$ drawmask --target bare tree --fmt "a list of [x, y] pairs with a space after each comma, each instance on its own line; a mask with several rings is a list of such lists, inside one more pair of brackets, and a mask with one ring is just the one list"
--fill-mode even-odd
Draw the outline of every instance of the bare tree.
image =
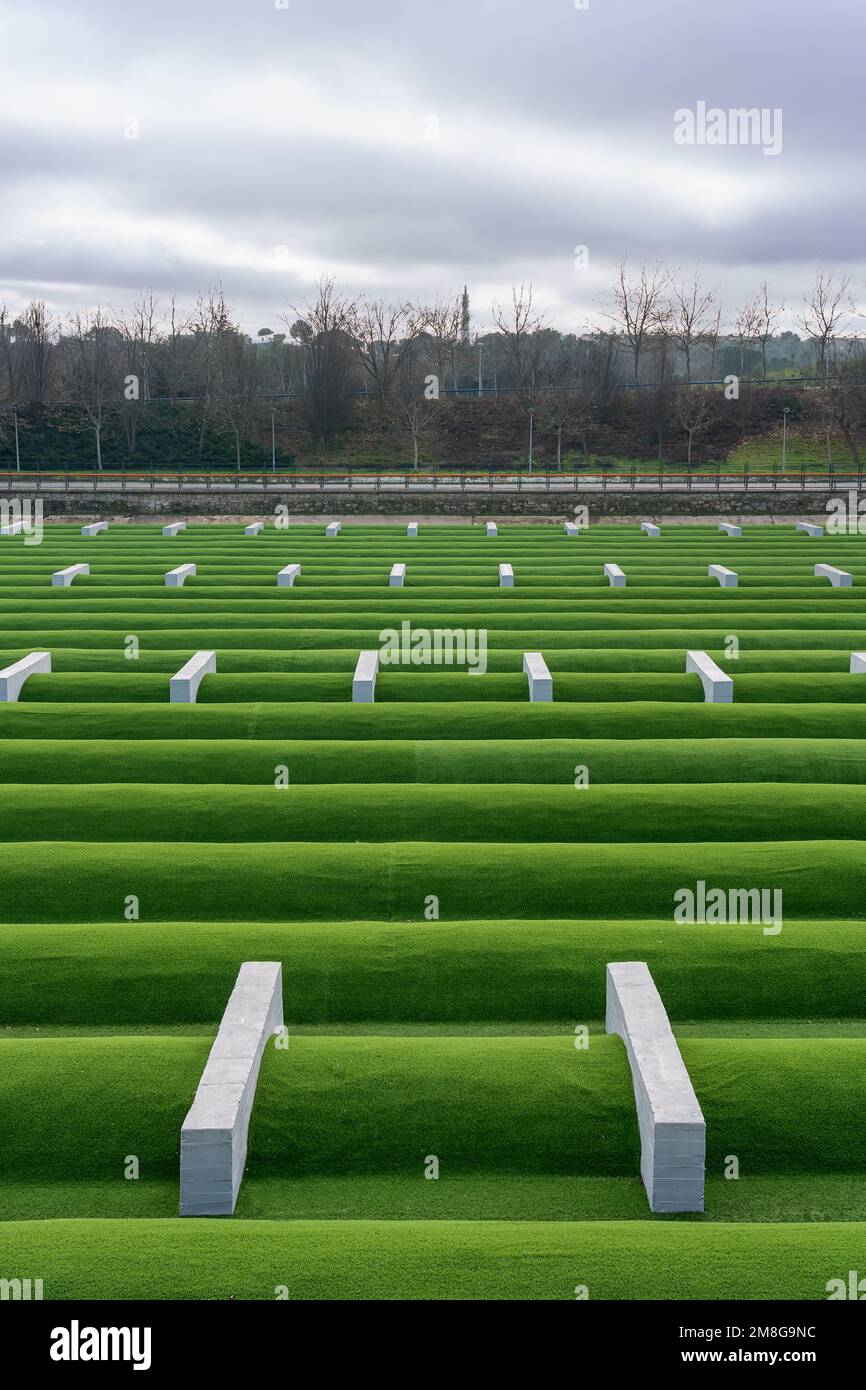
[[[760, 300], [756, 297], [747, 301], [737, 312], [735, 320], [735, 332], [739, 355], [739, 374], [741, 378], [746, 376], [747, 359], [746, 354], [749, 348], [757, 338], [762, 319], [762, 309]], [[751, 377], [751, 367], [749, 366], [748, 376]]]
[[306, 305], [302, 316], [295, 308], [290, 330], [291, 336], [301, 345], [304, 353], [304, 375], [303, 398], [308, 427], [318, 443], [327, 444], [350, 420], [355, 405], [358, 353], [353, 331], [357, 318], [356, 302], [338, 295], [333, 278], [325, 277], [319, 282], [315, 299]]
[[834, 271], [821, 270], [817, 273], [814, 286], [804, 298], [802, 309], [795, 320], [814, 344], [819, 375], [827, 380], [829, 367], [829, 354], [835, 339], [848, 327], [856, 309], [850, 290], [850, 277], [846, 275], [838, 277]]
[[372, 387], [375, 398], [385, 406], [391, 401], [394, 381], [420, 330], [420, 318], [408, 303], [390, 305], [381, 300], [362, 300], [355, 310], [352, 327], [360, 363]]
[[13, 404], [18, 404], [20, 399], [21, 355], [15, 326], [5, 304], [0, 307], [0, 397]]
[[44, 302], [32, 300], [16, 324], [16, 339], [21, 361], [20, 391], [22, 399], [28, 405], [31, 415], [36, 421], [40, 419], [56, 383], [57, 367], [56, 325], [48, 313]]
[[666, 297], [672, 279], [670, 271], [657, 265], [650, 273], [644, 265], [636, 277], [629, 277], [625, 257], [618, 266], [617, 277], [612, 293], [612, 309], [606, 314], [626, 341], [631, 351], [635, 385], [639, 382], [641, 354], [649, 336], [669, 324], [669, 308]]
[[821, 393], [828, 439], [828, 458], [831, 458], [830, 439], [830, 428], [835, 427], [841, 432], [850, 450], [853, 461], [859, 471], [861, 459], [856, 433], [866, 422], [866, 356], [863, 345], [858, 339], [847, 343], [844, 351], [839, 350], [829, 353], [825, 383]]
[[101, 307], [93, 311], [76, 312], [69, 316], [69, 326], [61, 341], [65, 387], [71, 398], [82, 410], [94, 433], [97, 469], [102, 470], [102, 430], [109, 401], [118, 396], [117, 337], [107, 313]]
[[502, 338], [520, 400], [527, 409], [534, 404], [544, 384], [544, 315], [536, 310], [533, 301], [533, 288], [531, 284], [527, 287], [521, 284], [512, 288], [512, 306], [509, 316], [497, 304], [493, 306], [494, 323]]
[[413, 468], [418, 470], [421, 440], [436, 433], [440, 417], [438, 391], [427, 372], [427, 364], [421, 351], [417, 350], [403, 357], [392, 384], [391, 410], [399, 426], [407, 432], [412, 442], [413, 454]]
[[693, 443], [694, 439], [706, 430], [718, 417], [717, 400], [711, 388], [685, 385], [678, 388], [675, 395], [674, 408], [677, 421], [687, 435], [687, 466], [691, 469]]
[[658, 461], [662, 461], [664, 444], [674, 410], [675, 386], [672, 344], [668, 335], [658, 331], [652, 336], [648, 367], [648, 381], [640, 396], [641, 410], [647, 426], [656, 441]]
[[222, 285], [209, 289], [207, 295], [198, 297], [190, 323], [193, 339], [193, 368], [195, 373], [196, 407], [199, 422], [198, 457], [202, 456], [206, 431], [216, 413], [216, 389], [221, 339], [224, 334], [235, 331], [231, 318], [231, 311], [225, 300]]
[[192, 352], [191, 317], [178, 309], [176, 299], [173, 295], [170, 301], [167, 321], [160, 354], [168, 397], [172, 405], [176, 404], [179, 395], [188, 389], [190, 382], [190, 369]]
[[234, 439], [236, 470], [241, 471], [241, 443], [252, 433], [258, 402], [259, 355], [247, 336], [232, 325], [223, 329], [216, 337], [213, 389], [216, 417], [231, 433]]
[[722, 310], [719, 304], [713, 319], [701, 336], [701, 346], [709, 351], [710, 359], [709, 374], [711, 378], [714, 376], [716, 359], [720, 335], [721, 316]]
[[767, 281], [762, 281], [760, 288], [760, 294], [758, 302], [758, 315], [756, 336], [761, 348], [762, 376], [766, 381], [767, 373], [767, 344], [773, 333], [775, 325], [784, 310], [784, 305], [775, 305], [771, 303], [769, 295]]
[[674, 342], [685, 357], [686, 381], [691, 383], [692, 357], [694, 348], [712, 328], [717, 299], [717, 289], [703, 287], [696, 269], [691, 279], [679, 282], [673, 287], [670, 320]]
[[432, 366], [442, 388], [449, 372], [453, 383], [456, 387], [456, 363], [462, 340], [461, 300], [457, 296], [440, 299], [438, 294], [431, 307], [419, 311], [420, 329], [427, 344]]
[[113, 322], [117, 332], [124, 376], [120, 413], [130, 455], [135, 453], [143, 402], [150, 399], [150, 375], [153, 351], [159, 340], [156, 318], [157, 306], [152, 291], [143, 292], [135, 302], [131, 314], [117, 316]]

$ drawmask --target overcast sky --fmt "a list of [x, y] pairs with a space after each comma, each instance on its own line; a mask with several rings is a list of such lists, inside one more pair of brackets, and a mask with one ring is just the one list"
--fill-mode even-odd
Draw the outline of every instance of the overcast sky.
[[[330, 272], [348, 291], [423, 301], [469, 284], [475, 328], [489, 326], [491, 301], [509, 297], [511, 281], [530, 281], [558, 327], [578, 330], [594, 315], [618, 258], [702, 269], [732, 307], [767, 277], [772, 293], [795, 308], [817, 266], [849, 270], [857, 298], [866, 305], [863, 127], [864, 0], [592, 0], [559, 0], [152, 0], [135, 6], [110, 0], [0, 0], [0, 106], [3, 128], [0, 192], [0, 295], [14, 310], [38, 295], [60, 315], [72, 306], [124, 308], [142, 286], [186, 302], [219, 280], [246, 330], [281, 329], [280, 315], [303, 303], [319, 275]], [[675, 111], [755, 106], [782, 113], [782, 153], [767, 156], [760, 145], [681, 145], [674, 141]], [[575, 247], [588, 248], [588, 268], [575, 268]]]

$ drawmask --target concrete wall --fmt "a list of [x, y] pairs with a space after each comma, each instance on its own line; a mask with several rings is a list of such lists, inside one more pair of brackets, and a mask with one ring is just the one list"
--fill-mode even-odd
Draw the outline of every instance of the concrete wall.
[[624, 519], [695, 518], [768, 519], [772, 517], [814, 517], [820, 522], [827, 521], [826, 503], [833, 493], [823, 490], [776, 492], [751, 489], [746, 493], [703, 491], [618, 493], [590, 491], [505, 493], [417, 491], [410, 492], [332, 491], [311, 493], [284, 491], [215, 492], [185, 490], [180, 493], [140, 493], [108, 490], [95, 493], [14, 492], [14, 497], [42, 501], [45, 520], [111, 516], [152, 521], [167, 517], [255, 519], [272, 516], [278, 504], [287, 507], [290, 517], [344, 517], [549, 518], [560, 523], [573, 517], [576, 506], [587, 506], [591, 521]]

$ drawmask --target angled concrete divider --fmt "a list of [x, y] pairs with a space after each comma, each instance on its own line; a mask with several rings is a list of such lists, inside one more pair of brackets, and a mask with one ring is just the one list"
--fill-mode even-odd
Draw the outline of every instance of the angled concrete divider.
[[216, 651], [202, 650], [195, 653], [170, 681], [170, 703], [196, 703], [199, 686], [205, 675], [217, 673]]
[[705, 702], [712, 703], [731, 703], [733, 699], [733, 681], [712, 659], [707, 652], [693, 650], [686, 653], [686, 673], [699, 675], [703, 686]]
[[179, 522], [173, 523], [167, 525], [162, 528], [162, 536], [168, 538], [177, 536], [187, 528], [187, 523], [183, 521]]
[[396, 588], [403, 588], [404, 586], [406, 571], [406, 567], [405, 563], [395, 563], [391, 569], [389, 577], [389, 587]]
[[407, 526], [407, 538], [417, 538], [419, 528], [418, 523], [409, 523]]
[[256, 522], [245, 527], [243, 532], [244, 536], [257, 536], [264, 530], [264, 522]]
[[608, 963], [606, 973], [606, 1033], [620, 1035], [625, 1045], [632, 1076], [641, 1145], [641, 1174], [653, 1212], [701, 1212], [704, 1208], [706, 1129], [704, 1118], [660, 996], [645, 962]]
[[851, 587], [853, 583], [853, 575], [834, 566], [822, 563], [814, 566], [814, 577], [820, 577], [827, 578], [833, 587]]
[[195, 576], [197, 572], [197, 568], [195, 563], [187, 563], [165, 573], [165, 585], [168, 587], [183, 587], [186, 579]]
[[499, 580], [499, 588], [514, 588], [514, 574], [512, 565], [508, 564], [500, 564], [498, 568]]
[[498, 528], [496, 523], [492, 522], [486, 522], [485, 527], [486, 537], [496, 537], [498, 534]]
[[359, 655], [353, 678], [352, 693], [352, 703], [375, 703], [375, 690], [379, 661], [379, 650], [364, 650]]
[[23, 521], [14, 521], [0, 526], [0, 537], [13, 537], [19, 535], [24, 528]]
[[295, 581], [301, 574], [301, 564], [289, 564], [277, 573], [277, 583], [278, 587], [292, 587]]
[[23, 683], [33, 674], [51, 674], [51, 656], [49, 652], [35, 651], [0, 670], [0, 703], [17, 702]]
[[88, 524], [81, 528], [81, 533], [82, 537], [89, 538], [95, 536], [108, 529], [109, 523], [106, 521], [99, 521], [94, 523]]
[[657, 538], [661, 536], [661, 530], [659, 526], [648, 522], [642, 522], [640, 528], [648, 537]]
[[523, 670], [528, 678], [529, 698], [531, 702], [553, 702], [553, 684], [551, 674], [541, 652], [526, 652], [523, 656]]
[[627, 587], [627, 582], [626, 575], [618, 565], [614, 564], [604, 564], [604, 575], [608, 579], [610, 588], [623, 588]]
[[849, 673], [861, 673], [866, 674], [866, 652], [852, 652], [850, 662]]
[[231, 1215], [234, 1211], [245, 1168], [249, 1127], [263, 1053], [269, 1039], [283, 1027], [283, 1010], [281, 965], [277, 962], [243, 962], [189, 1111], [182, 1125], [180, 1152], [180, 1216], [205, 1216]]
[[738, 587], [738, 574], [725, 566], [711, 564], [708, 567], [708, 577], [716, 579], [721, 587], [726, 588], [734, 588]]
[[342, 523], [338, 521], [330, 523], [326, 526], [325, 533], [326, 537], [331, 538], [336, 538], [339, 534], [342, 528]]
[[737, 525], [729, 523], [720, 523], [718, 530], [730, 537], [740, 537], [742, 533], [741, 527]]
[[89, 575], [90, 571], [90, 566], [86, 563], [72, 565], [51, 574], [51, 587], [69, 587], [75, 579], [80, 576]]
[[815, 524], [801, 522], [795, 524], [795, 531], [804, 533], [811, 537], [822, 537], [824, 533], [823, 527]]
[[569, 537], [579, 537], [580, 529], [575, 523], [566, 522], [564, 525], [565, 534]]

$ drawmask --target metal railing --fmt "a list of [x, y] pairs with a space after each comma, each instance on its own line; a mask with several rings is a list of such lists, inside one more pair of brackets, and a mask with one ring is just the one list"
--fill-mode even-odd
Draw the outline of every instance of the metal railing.
[[147, 492], [310, 493], [434, 493], [438, 492], [485, 493], [555, 493], [655, 492], [844, 491], [863, 488], [863, 469], [826, 472], [745, 470], [731, 472], [716, 470], [563, 472], [463, 470], [404, 471], [368, 470], [286, 472], [265, 470], [234, 472], [153, 470], [108, 472], [62, 470], [0, 471], [0, 490], [9, 494], [17, 491], [53, 493]]

